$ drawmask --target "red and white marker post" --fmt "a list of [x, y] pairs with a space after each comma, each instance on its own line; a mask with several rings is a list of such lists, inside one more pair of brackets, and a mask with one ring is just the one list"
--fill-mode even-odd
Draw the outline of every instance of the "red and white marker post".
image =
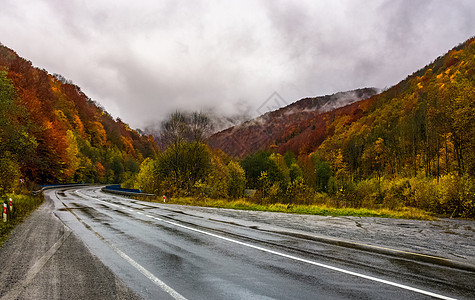
[[3, 205], [3, 222], [7, 222], [7, 205], [5, 202]]
[[9, 207], [10, 213], [12, 213], [13, 207], [13, 203], [12, 198], [9, 198]]
[[164, 204], [166, 201], [166, 197], [167, 196], [163, 195], [163, 200]]

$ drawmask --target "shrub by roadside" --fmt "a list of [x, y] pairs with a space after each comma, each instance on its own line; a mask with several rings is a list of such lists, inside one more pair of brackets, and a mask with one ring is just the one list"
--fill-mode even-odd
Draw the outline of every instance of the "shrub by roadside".
[[[202, 197], [174, 197], [166, 199], [166, 203], [173, 204], [197, 206], [247, 210], [258, 211], [265, 211], [289, 213], [317, 215], [332, 216], [348, 216], [371, 217], [377, 217], [407, 219], [430, 220], [436, 219], [432, 215], [419, 209], [405, 207], [397, 210], [383, 209], [354, 208], [344, 207], [340, 208], [330, 207], [323, 204], [306, 205], [300, 204], [266, 203], [256, 203], [249, 199], [237, 199], [233, 200], [225, 199], [214, 199]], [[155, 202], [163, 203], [162, 199], [158, 197], [151, 200]], [[150, 198], [141, 198], [139, 200], [150, 201]]]

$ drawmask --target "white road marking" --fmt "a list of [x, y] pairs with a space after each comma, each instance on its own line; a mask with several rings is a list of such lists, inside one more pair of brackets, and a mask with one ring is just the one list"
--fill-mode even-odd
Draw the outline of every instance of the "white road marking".
[[1, 300], [13, 300], [17, 299], [23, 291], [33, 280], [51, 258], [55, 254], [68, 238], [72, 232], [67, 228], [58, 241], [56, 241], [54, 245], [39, 259], [35, 263], [27, 272], [25, 278], [18, 282], [12, 287], [8, 293], [1, 297]]
[[375, 277], [362, 274], [340, 268], [328, 265], [305, 259], [294, 256], [247, 243], [215, 234], [191, 227], [174, 222], [166, 220], [156, 217], [153, 219], [160, 221], [179, 227], [207, 235], [230, 242], [272, 254], [298, 261], [310, 264], [343, 273], [362, 278], [393, 286], [404, 289], [412, 291], [418, 293], [441, 299], [450, 300], [456, 300], [453, 298], [416, 288], [382, 279]]
[[[210, 236], [230, 242], [251, 248], [264, 252], [306, 263], [338, 272], [373, 281], [411, 291], [440, 299], [449, 300], [457, 300], [454, 298], [424, 290], [390, 281], [372, 276], [366, 275], [336, 267], [301, 258], [291, 255], [272, 250], [243, 242], [198, 229], [156, 217], [152, 217], [153, 219], [192, 231]], [[103, 202], [109, 203], [109, 202], [89, 197], [85, 195], [88, 198]]]
[[113, 244], [111, 242], [104, 240], [112, 249], [115, 252], [135, 268], [146, 277], [167, 293], [175, 299], [178, 300], [185, 300], [187, 299], [172, 288], [152, 274], [151, 272], [146, 269], [123, 252]]
[[[126, 254], [111, 242], [107, 240], [100, 234], [89, 227], [88, 229], [92, 231], [96, 235], [105, 243], [115, 252], [126, 261], [135, 268], [146, 277], [176, 300], [188, 300], [186, 298], [165, 283], [158, 278], [153, 274]], [[81, 193], [80, 192], [81, 196], [110, 204], [111, 203], [90, 197]], [[85, 224], [85, 222], [72, 212], [81, 223]], [[113, 205], [122, 208], [118, 205], [112, 204]], [[80, 194], [77, 192], [78, 196]]]

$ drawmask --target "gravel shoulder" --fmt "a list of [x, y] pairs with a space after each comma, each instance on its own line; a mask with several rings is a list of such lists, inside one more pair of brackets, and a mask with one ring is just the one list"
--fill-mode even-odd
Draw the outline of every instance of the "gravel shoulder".
[[21, 224], [14, 229], [5, 244], [0, 249], [0, 257], [2, 257], [2, 264], [0, 268], [0, 282], [5, 283], [0, 285], [0, 299], [7, 299], [140, 299], [131, 291], [106, 267], [89, 250], [64, 224], [55, 217], [52, 211], [54, 206], [50, 198], [46, 197], [45, 203]]

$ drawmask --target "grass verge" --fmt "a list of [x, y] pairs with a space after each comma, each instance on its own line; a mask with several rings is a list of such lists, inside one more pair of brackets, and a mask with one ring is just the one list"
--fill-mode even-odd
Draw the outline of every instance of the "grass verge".
[[[168, 198], [165, 203], [172, 204], [222, 208], [246, 210], [257, 211], [264, 211], [303, 214], [329, 216], [346, 216], [369, 217], [395, 218], [400, 219], [434, 220], [435, 218], [428, 213], [419, 209], [407, 207], [398, 210], [380, 209], [356, 208], [339, 208], [329, 207], [325, 205], [299, 205], [275, 203], [276, 204], [257, 204], [244, 199], [231, 200], [203, 198], [185, 197], [180, 198]], [[164, 202], [160, 197], [155, 198], [141, 198], [140, 200], [159, 202]]]
[[[0, 220], [0, 248], [6, 240], [9, 234], [14, 228], [14, 227], [22, 222], [28, 216], [38, 207], [44, 202], [43, 194], [37, 196], [29, 195], [7, 195], [7, 199], [12, 198], [13, 202], [13, 206], [14, 210], [11, 218], [4, 224], [3, 219]], [[3, 210], [3, 203], [4, 199], [0, 203]]]

